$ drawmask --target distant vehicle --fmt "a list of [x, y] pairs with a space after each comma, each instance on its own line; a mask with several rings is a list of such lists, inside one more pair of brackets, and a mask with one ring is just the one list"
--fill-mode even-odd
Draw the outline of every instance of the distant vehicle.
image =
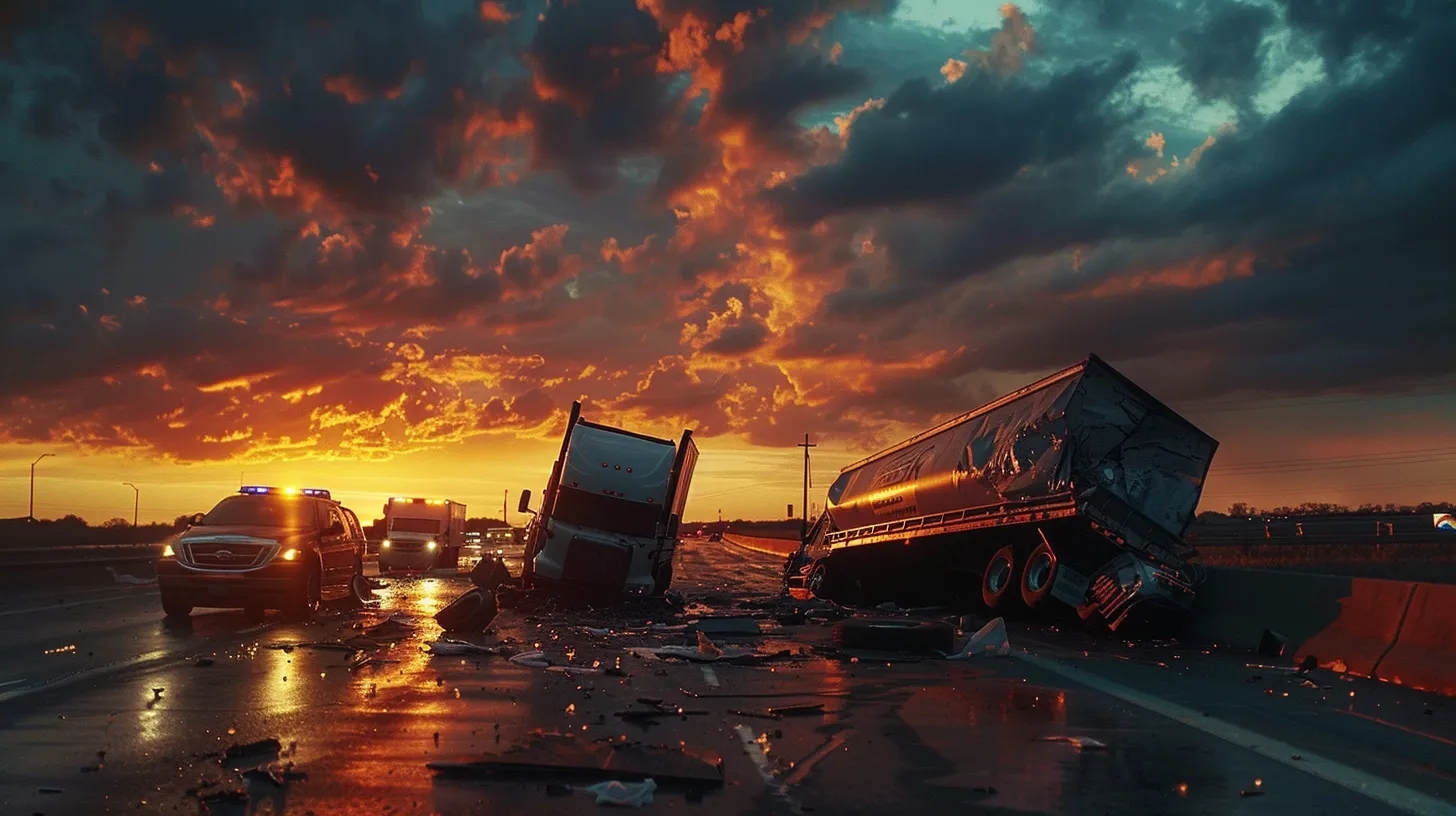
[[292, 619], [309, 619], [323, 599], [347, 594], [354, 575], [361, 575], [365, 541], [356, 513], [333, 500], [328, 490], [243, 486], [237, 494], [223, 499], [209, 512], [192, 517], [191, 524], [173, 544], [166, 545], [156, 567], [163, 611], [170, 618], [187, 618], [195, 607], [242, 608], [257, 615], [268, 609], [279, 609]]
[[1176, 627], [1186, 617], [1193, 601], [1196, 570], [1185, 538], [1218, 443], [1094, 355], [1082, 362], [847, 467], [828, 490], [827, 508], [787, 565], [786, 582], [805, 586], [819, 596], [850, 603], [879, 602], [949, 576], [950, 590], [975, 596], [996, 613], [1061, 604], [1075, 608], [1084, 620], [1099, 615], [1114, 632], [1131, 621]]
[[460, 551], [465, 542], [466, 504], [444, 499], [408, 498], [396, 497], [384, 505], [384, 513], [386, 537], [381, 543], [379, 563], [381, 573], [397, 570], [423, 571], [438, 568], [455, 568], [459, 566]]
[[708, 536], [708, 540], [711, 542], [718, 542], [722, 541], [723, 533], [715, 531]]
[[[639, 595], [660, 594], [670, 588], [681, 517], [698, 455], [691, 431], [684, 431], [679, 444], [580, 419], [581, 403], [574, 403], [559, 455], [544, 492], [540, 514], [534, 514], [525, 534], [526, 549], [523, 582], [527, 587], [568, 586], [594, 593]], [[530, 490], [522, 491], [518, 510], [529, 514]]]

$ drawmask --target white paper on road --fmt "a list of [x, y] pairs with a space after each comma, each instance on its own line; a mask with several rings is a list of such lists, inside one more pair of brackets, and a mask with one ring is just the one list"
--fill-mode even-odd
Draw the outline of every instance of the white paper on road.
[[657, 787], [654, 780], [648, 779], [641, 782], [629, 783], [614, 780], [586, 787], [582, 789], [597, 795], [596, 804], [632, 807], [641, 807], [653, 801], [653, 794]]

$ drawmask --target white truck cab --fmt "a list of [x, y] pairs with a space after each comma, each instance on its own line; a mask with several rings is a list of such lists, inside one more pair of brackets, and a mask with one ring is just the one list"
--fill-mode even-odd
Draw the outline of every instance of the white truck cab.
[[396, 570], [426, 571], [437, 568], [454, 568], [458, 566], [460, 551], [465, 542], [466, 504], [444, 499], [394, 497], [384, 507], [386, 538], [380, 543], [379, 564], [381, 572]]
[[[679, 444], [580, 419], [580, 403], [574, 404], [564, 440], [544, 495], [541, 510], [527, 530], [524, 576], [526, 586], [568, 586], [587, 591], [641, 596], [664, 593], [671, 584], [678, 531], [698, 453], [690, 431], [685, 431]], [[519, 510], [529, 514], [530, 491], [522, 491]]]

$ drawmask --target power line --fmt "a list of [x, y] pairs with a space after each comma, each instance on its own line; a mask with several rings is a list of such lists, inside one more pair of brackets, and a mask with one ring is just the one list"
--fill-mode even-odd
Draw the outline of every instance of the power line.
[[1238, 398], [1215, 398], [1203, 401], [1188, 401], [1180, 404], [1181, 411], [1197, 415], [1231, 413], [1250, 411], [1271, 410], [1308, 405], [1341, 405], [1386, 400], [1398, 400], [1437, 397], [1456, 397], [1451, 385], [1447, 384], [1427, 390], [1420, 390], [1397, 394], [1337, 395], [1294, 397], [1274, 397], [1262, 399]]

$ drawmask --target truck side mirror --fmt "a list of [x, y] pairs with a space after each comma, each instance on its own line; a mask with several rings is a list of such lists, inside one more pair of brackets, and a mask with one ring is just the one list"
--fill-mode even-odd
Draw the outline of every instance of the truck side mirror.
[[671, 514], [668, 520], [666, 536], [670, 540], [674, 540], [678, 537], [680, 524], [680, 517], [676, 514]]
[[527, 513], [531, 512], [529, 507], [531, 496], [531, 491], [529, 489], [521, 491], [518, 507], [518, 512], [523, 513]]

